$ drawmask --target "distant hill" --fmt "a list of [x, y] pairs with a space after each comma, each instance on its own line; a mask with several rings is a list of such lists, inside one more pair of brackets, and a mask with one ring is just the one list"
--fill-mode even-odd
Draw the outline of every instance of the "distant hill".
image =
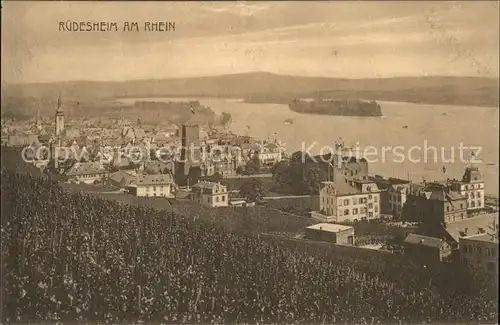
[[[73, 81], [52, 83], [2, 85], [2, 94], [11, 97], [31, 97], [43, 100], [54, 99], [61, 92], [64, 97], [83, 99], [110, 99], [128, 97], [201, 97], [206, 96], [239, 98], [256, 97], [312, 97], [357, 98], [372, 100], [401, 101], [434, 104], [485, 106], [497, 107], [499, 103], [499, 78], [461, 77], [406, 77], [375, 79], [345, 79], [321, 77], [309, 77], [280, 75], [262, 72], [207, 77], [150, 80], [138, 80], [118, 82]], [[4, 102], [2, 95], [2, 107]]]

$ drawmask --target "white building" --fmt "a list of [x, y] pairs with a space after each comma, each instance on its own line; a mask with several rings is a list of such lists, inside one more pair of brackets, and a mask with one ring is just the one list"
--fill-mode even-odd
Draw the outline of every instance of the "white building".
[[131, 194], [140, 197], [165, 197], [172, 198], [174, 197], [173, 190], [174, 184], [172, 176], [169, 174], [157, 174], [153, 175], [138, 175], [131, 185], [127, 186], [127, 188]]
[[70, 169], [66, 174], [70, 181], [79, 183], [92, 184], [98, 181], [102, 181], [108, 178], [110, 173], [99, 163], [93, 162], [86, 162], [84, 163], [76, 162]]
[[388, 206], [389, 210], [395, 215], [393, 216], [401, 217], [403, 207], [409, 194], [410, 186], [409, 184], [393, 184], [387, 188], [387, 192]]
[[467, 167], [463, 176], [462, 181], [454, 180], [451, 181], [451, 186], [452, 190], [459, 192], [458, 193], [467, 197], [467, 210], [475, 210], [484, 208], [484, 182], [482, 176], [477, 167]]
[[325, 241], [337, 244], [346, 245], [354, 245], [354, 228], [349, 226], [327, 223], [321, 223], [319, 224], [313, 225], [306, 227], [305, 234], [307, 239], [319, 241]]
[[349, 221], [358, 222], [356, 221], [378, 218], [380, 215], [380, 191], [376, 184], [372, 181], [364, 180], [357, 180], [353, 181], [345, 180], [345, 182], [322, 182], [320, 191], [319, 200], [320, 212], [312, 212], [311, 216], [319, 221], [328, 222], [342, 222]]
[[282, 159], [282, 153], [281, 149], [277, 144], [273, 143], [267, 143], [259, 150], [258, 155], [259, 159], [263, 165], [272, 165], [277, 163], [281, 161]]
[[229, 203], [229, 193], [226, 186], [219, 183], [203, 181], [199, 182], [192, 187], [192, 194], [191, 199], [194, 201], [199, 203], [204, 206], [209, 207], [227, 207]]

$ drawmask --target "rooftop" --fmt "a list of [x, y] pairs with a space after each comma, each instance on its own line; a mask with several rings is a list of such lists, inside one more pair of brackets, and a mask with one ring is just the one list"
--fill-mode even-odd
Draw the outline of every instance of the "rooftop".
[[107, 173], [107, 172], [99, 163], [91, 162], [86, 162], [84, 163], [75, 163], [72, 167], [68, 172], [67, 175], [70, 176], [88, 175], [91, 174], [100, 174]]
[[335, 224], [327, 223], [319, 223], [321, 224], [317, 224], [310, 226], [306, 227], [306, 229], [319, 230], [325, 231], [328, 232], [339, 232], [347, 230], [353, 229], [353, 227]]
[[158, 174], [154, 175], [141, 175], [137, 176], [136, 181], [136, 185], [140, 186], [151, 185], [155, 185], [168, 184], [172, 183], [172, 177], [168, 174]]
[[483, 234], [478, 234], [465, 237], [463, 237], [461, 238], [466, 239], [470, 241], [478, 241], [485, 242], [498, 243], [498, 238], [496, 235], [489, 233], [481, 233]]
[[441, 247], [443, 240], [442, 240], [438, 238], [420, 235], [411, 233], [405, 238], [404, 242], [409, 244], [422, 245], [422, 246], [438, 248]]
[[446, 225], [447, 230], [457, 241], [460, 236], [460, 232], [465, 232], [466, 228], [468, 234], [477, 234], [481, 228], [488, 232], [495, 231], [494, 227], [499, 224], [499, 216], [498, 212], [494, 213], [483, 214], [470, 218], [465, 219], [460, 221], [453, 222]]

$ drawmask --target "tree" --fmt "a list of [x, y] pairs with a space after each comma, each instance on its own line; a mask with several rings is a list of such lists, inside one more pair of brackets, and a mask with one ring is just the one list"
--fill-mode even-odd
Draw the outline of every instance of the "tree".
[[249, 161], [247, 162], [246, 167], [246, 173], [251, 175], [252, 174], [260, 174], [261, 164], [258, 154], [259, 153], [255, 153]]
[[318, 194], [320, 182], [326, 178], [324, 174], [325, 174], [324, 170], [317, 166], [313, 166], [306, 169], [304, 174], [302, 187], [303, 189], [303, 194]]
[[211, 176], [210, 177], [210, 181], [212, 182], [219, 183], [221, 182], [223, 178], [221, 174], [217, 172], [216, 172]]
[[263, 200], [265, 193], [266, 192], [262, 182], [258, 179], [251, 179], [243, 183], [239, 189], [240, 195], [247, 199], [250, 202], [257, 202]]

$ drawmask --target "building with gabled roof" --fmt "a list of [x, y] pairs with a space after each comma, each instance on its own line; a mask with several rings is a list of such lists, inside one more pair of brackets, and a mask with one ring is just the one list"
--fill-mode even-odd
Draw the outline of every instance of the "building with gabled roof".
[[405, 221], [425, 223], [429, 225], [444, 226], [449, 223], [463, 220], [468, 217], [467, 210], [467, 198], [459, 193], [451, 190], [450, 186], [435, 182], [425, 183], [425, 186], [420, 190], [407, 196], [407, 200], [403, 207], [402, 217]]
[[347, 178], [342, 182], [335, 182], [329, 181], [321, 183], [321, 187], [319, 193], [319, 201], [320, 211], [310, 214], [315, 220], [326, 222], [340, 222], [351, 221], [356, 222], [362, 220], [374, 219], [380, 217], [380, 191], [375, 183], [369, 180], [348, 180]]
[[354, 245], [354, 229], [353, 227], [335, 224], [329, 223], [321, 223], [306, 227], [305, 232], [305, 237], [310, 240], [325, 241], [337, 244], [346, 245]]
[[191, 199], [196, 202], [197, 202], [203, 206], [210, 207], [227, 207], [229, 202], [229, 193], [226, 186], [222, 184], [213, 182], [204, 181], [200, 181], [192, 187], [192, 192]]
[[444, 262], [447, 258], [451, 256], [452, 248], [448, 242], [444, 239], [417, 234], [411, 233], [404, 239], [404, 256], [424, 265], [435, 264], [440, 262]]
[[136, 196], [143, 197], [162, 197], [173, 198], [174, 196], [173, 192], [174, 184], [173, 178], [171, 174], [155, 174], [153, 175], [137, 175], [135, 180], [129, 185], [127, 187], [130, 193]]
[[69, 169], [66, 175], [70, 180], [80, 183], [92, 184], [98, 181], [102, 181], [108, 178], [110, 173], [107, 169], [103, 168], [100, 163], [92, 162], [77, 162]]
[[486, 231], [473, 235], [461, 237], [459, 240], [460, 259], [462, 264], [467, 266], [474, 270], [477, 270], [495, 275], [498, 274], [498, 249], [499, 245], [498, 236], [498, 226], [497, 229], [488, 232]]
[[24, 134], [26, 135], [9, 135], [7, 138], [7, 145], [11, 147], [24, 147], [34, 145], [39, 145], [39, 140], [37, 135], [28, 135]]
[[461, 181], [455, 180], [450, 180], [449, 182], [453, 190], [458, 192], [458, 193], [467, 197], [467, 210], [471, 211], [484, 209], [485, 206], [484, 201], [484, 191], [485, 187], [483, 178], [478, 168], [479, 167], [471, 167], [466, 167]]

